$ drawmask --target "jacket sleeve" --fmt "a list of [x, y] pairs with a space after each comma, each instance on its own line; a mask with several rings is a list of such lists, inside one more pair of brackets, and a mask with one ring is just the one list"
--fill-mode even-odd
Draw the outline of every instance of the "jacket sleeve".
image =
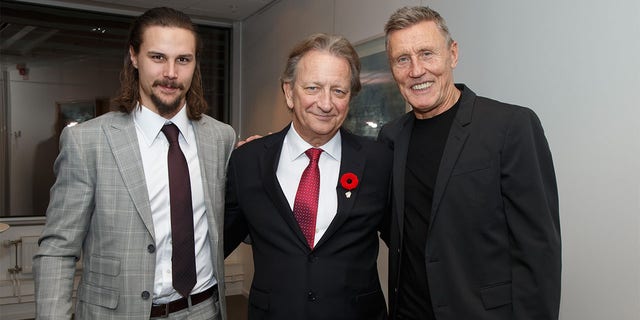
[[231, 254], [248, 234], [248, 226], [245, 218], [239, 203], [237, 189], [238, 191], [236, 166], [233, 155], [232, 153], [227, 172], [227, 178], [225, 202], [224, 235], [224, 254], [225, 258]]
[[512, 292], [514, 319], [558, 319], [560, 298], [561, 250], [559, 212], [557, 188], [551, 153], [539, 120], [532, 110], [522, 108], [515, 112], [505, 139], [501, 160], [501, 187], [511, 245], [512, 269]]
[[39, 249], [33, 260], [34, 272], [36, 308], [37, 319], [70, 319], [72, 312], [72, 295], [76, 261], [80, 259], [83, 241], [87, 232], [94, 205], [94, 188], [87, 162], [83, 158], [83, 151], [76, 142], [73, 130], [65, 129], [61, 137], [61, 148], [60, 153], [54, 165], [54, 169], [57, 179], [51, 191], [51, 198], [47, 212], [46, 224], [39, 241]]
[[[389, 248], [390, 244], [390, 233], [392, 214], [392, 178], [390, 178], [387, 188], [388, 192], [386, 204], [384, 211], [383, 218], [378, 229], [379, 229], [380, 233], [380, 237], [385, 243]], [[392, 141], [386, 136], [384, 127], [379, 133], [377, 138], [377, 142], [382, 145], [382, 152], [388, 152], [388, 156], [390, 160], [388, 167], [392, 169], [392, 160], [393, 156]]]

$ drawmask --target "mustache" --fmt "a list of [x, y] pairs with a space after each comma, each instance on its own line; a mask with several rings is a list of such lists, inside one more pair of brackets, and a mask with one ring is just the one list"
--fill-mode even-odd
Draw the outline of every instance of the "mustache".
[[175, 81], [167, 80], [155, 80], [152, 86], [154, 87], [159, 86], [161, 86], [173, 88], [177, 88], [183, 90], [184, 90], [184, 85]]

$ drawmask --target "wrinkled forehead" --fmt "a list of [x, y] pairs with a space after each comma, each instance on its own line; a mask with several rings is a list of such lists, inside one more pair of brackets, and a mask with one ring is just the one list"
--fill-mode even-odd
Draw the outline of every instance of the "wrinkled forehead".
[[437, 24], [433, 21], [423, 21], [402, 29], [392, 31], [387, 35], [386, 42], [387, 50], [389, 55], [398, 50], [407, 50], [414, 47], [444, 47], [449, 45], [448, 38], [443, 30], [439, 28]]
[[342, 76], [349, 80], [351, 71], [348, 60], [346, 58], [333, 54], [328, 51], [322, 51], [314, 50], [316, 51], [311, 51], [304, 55], [301, 59], [296, 70], [297, 77], [304, 77], [305, 75], [322, 76], [334, 75], [335, 76]]

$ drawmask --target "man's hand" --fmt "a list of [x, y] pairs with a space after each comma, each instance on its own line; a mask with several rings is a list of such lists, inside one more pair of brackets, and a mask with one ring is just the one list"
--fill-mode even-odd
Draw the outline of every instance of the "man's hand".
[[[258, 139], [264, 137], [261, 135], [253, 135], [243, 140], [239, 140], [236, 144], [236, 148], [237, 148], [244, 144], [253, 140]], [[271, 134], [271, 132], [267, 133], [270, 134]]]

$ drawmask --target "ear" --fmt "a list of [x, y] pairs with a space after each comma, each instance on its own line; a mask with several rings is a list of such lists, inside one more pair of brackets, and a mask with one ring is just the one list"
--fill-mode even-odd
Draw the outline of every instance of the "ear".
[[457, 66], [458, 58], [458, 43], [455, 41], [454, 40], [450, 47], [451, 61], [451, 68], [453, 69]]
[[138, 62], [137, 55], [136, 55], [134, 50], [132, 46], [130, 46], [129, 49], [129, 56], [132, 64], [134, 68], [138, 69]]
[[282, 87], [285, 97], [287, 105], [287, 106], [289, 109], [293, 109], [294, 106], [293, 101], [292, 94], [293, 96], [293, 90], [292, 85], [290, 82], [286, 82], [284, 83], [283, 83]]

